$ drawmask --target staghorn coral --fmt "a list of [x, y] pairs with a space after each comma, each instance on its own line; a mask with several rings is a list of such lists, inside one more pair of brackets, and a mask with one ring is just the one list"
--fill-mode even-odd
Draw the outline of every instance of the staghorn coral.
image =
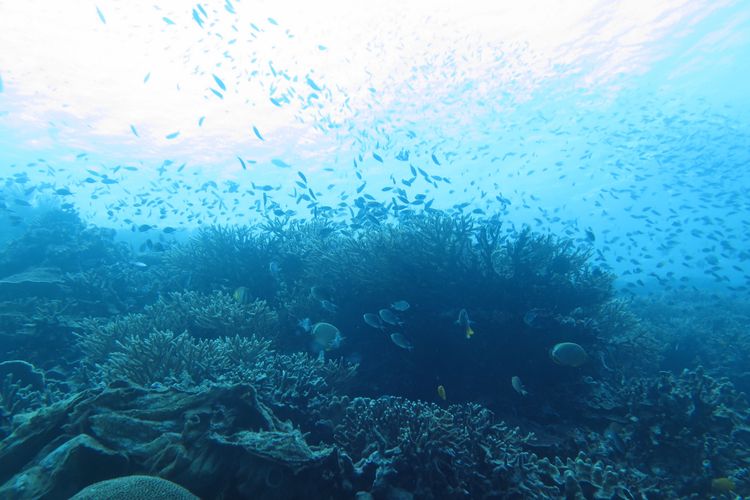
[[0, 412], [9, 419], [18, 414], [44, 406], [52, 400], [53, 395], [46, 381], [44, 372], [37, 369], [34, 365], [21, 360], [0, 361]]
[[410, 491], [421, 498], [432, 498], [442, 495], [446, 498], [486, 494], [500, 486], [491, 475], [496, 462], [502, 463], [521, 452], [520, 446], [523, 440], [518, 431], [493, 422], [490, 413], [476, 405], [454, 406], [444, 410], [436, 405], [391, 397], [382, 397], [377, 399], [355, 398], [347, 402], [342, 416], [335, 423], [335, 439], [350, 455], [356, 464], [373, 483], [369, 486], [376, 493], [396, 487]]
[[512, 289], [518, 292], [516, 301], [524, 304], [526, 308], [543, 307], [562, 314], [577, 308], [600, 304], [612, 297], [612, 289], [613, 275], [588, 264], [593, 251], [584, 247], [576, 246], [572, 240], [559, 238], [552, 235], [534, 234], [527, 228], [511, 238], [507, 237], [502, 240], [492, 255], [492, 266], [497, 275]]
[[232, 289], [243, 285], [249, 290], [251, 297], [267, 298], [272, 295], [273, 279], [269, 272], [269, 265], [273, 257], [268, 237], [248, 226], [228, 226], [215, 225], [203, 228], [186, 244], [174, 248], [166, 254], [166, 265], [171, 271], [175, 285], [188, 282], [192, 288], [203, 291], [224, 287]]
[[159, 331], [154, 330], [145, 336], [131, 336], [116, 344], [119, 349], [109, 355], [99, 371], [104, 381], [124, 380], [144, 386], [155, 384], [166, 384], [178, 382], [184, 385], [199, 385], [203, 383], [224, 380], [238, 381], [248, 376], [256, 367], [260, 358], [268, 352], [269, 342], [251, 338], [240, 337], [212, 339], [195, 339], [186, 333], [176, 334], [169, 330]]
[[314, 409], [320, 400], [345, 391], [356, 372], [356, 366], [342, 361], [328, 361], [302, 353], [284, 354], [271, 350], [269, 341], [255, 337], [229, 337], [206, 339], [197, 339], [184, 332], [178, 335], [169, 330], [154, 330], [145, 335], [129, 335], [115, 341], [110, 350], [98, 363], [87, 362], [88, 369], [79, 374], [91, 384], [100, 381], [107, 383], [123, 380], [142, 386], [161, 385], [178, 385], [182, 387], [194, 387], [209, 383], [250, 383], [255, 385], [262, 400], [288, 417], [298, 417], [304, 424], [314, 417]]
[[118, 344], [130, 338], [144, 338], [156, 330], [179, 332], [187, 331], [191, 336], [201, 338], [212, 338], [256, 335], [263, 338], [274, 339], [278, 331], [277, 315], [262, 300], [247, 304], [239, 303], [229, 296], [218, 291], [208, 294], [202, 294], [195, 292], [174, 292], [160, 298], [153, 304], [145, 308], [143, 313], [129, 314], [107, 322], [92, 318], [80, 321], [80, 332], [76, 333], [78, 347], [85, 355], [83, 362], [86, 368], [91, 368], [105, 361], [111, 353], [119, 349]]
[[336, 440], [351, 457], [360, 476], [357, 486], [376, 495], [387, 496], [405, 492], [420, 498], [640, 498], [653, 487], [644, 474], [634, 471], [617, 469], [580, 453], [574, 458], [540, 458], [524, 449], [530, 437], [497, 421], [492, 413], [476, 404], [452, 405], [444, 409], [436, 405], [391, 397], [350, 399], [345, 397], [337, 400], [331, 407]]

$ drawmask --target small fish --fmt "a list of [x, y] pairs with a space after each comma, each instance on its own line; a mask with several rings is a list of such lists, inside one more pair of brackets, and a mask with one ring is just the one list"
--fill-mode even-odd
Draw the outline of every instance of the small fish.
[[161, 230], [166, 234], [171, 234], [175, 232], [176, 232], [177, 229], [173, 227], [169, 226], [165, 227]]
[[334, 313], [338, 312], [338, 306], [329, 300], [325, 299], [324, 299], [320, 301], [320, 303], [321, 307], [327, 311]]
[[410, 351], [414, 349], [413, 344], [402, 334], [397, 332], [390, 335], [391, 341], [399, 347]]
[[137, 228], [139, 232], [145, 232], [150, 230], [154, 227], [152, 225], [144, 224], [137, 227]]
[[393, 309], [397, 311], [402, 312], [407, 310], [410, 308], [410, 304], [407, 301], [403, 300], [399, 300], [394, 302], [389, 306]]
[[253, 126], [252, 128], [255, 135], [262, 141], [266, 140], [264, 139], [256, 126]]
[[177, 131], [164, 136], [167, 140], [171, 140], [176, 138], [181, 134], [179, 133], [181, 132]]
[[212, 74], [212, 76], [214, 80], [221, 89], [222, 91], [226, 91], [226, 86], [224, 83], [219, 77], [214, 74]]
[[135, 261], [131, 264], [135, 267], [140, 268], [144, 268], [148, 267], [147, 264], [141, 261]]
[[194, 8], [192, 11], [192, 16], [195, 21], [199, 26], [199, 27], [203, 28], [203, 21], [200, 17], [199, 13]]
[[314, 90], [319, 92], [322, 90], [308, 75], [306, 78], [306, 83]]
[[277, 261], [273, 260], [269, 262], [269, 272], [271, 275], [275, 280], [279, 280], [281, 273], [282, 269], [280, 264]]
[[385, 328], [379, 316], [373, 313], [366, 313], [362, 315], [365, 323], [374, 328], [381, 329]]
[[234, 290], [232, 296], [235, 301], [241, 304], [247, 304], [249, 300], [249, 292], [247, 288], [242, 285]]
[[275, 158], [271, 160], [272, 164], [280, 168], [289, 168], [292, 166], [280, 159]]
[[105, 17], [97, 5], [96, 10], [97, 14], [99, 18], [103, 24], [106, 24], [106, 20]]
[[380, 309], [378, 312], [379, 317], [384, 322], [393, 325], [397, 326], [403, 324], [395, 314], [389, 309]]
[[445, 401], [447, 398], [446, 391], [443, 385], [438, 385], [437, 389], [437, 393], [440, 398]]
[[522, 396], [527, 396], [528, 392], [523, 384], [519, 376], [513, 376], [511, 379], [511, 384], [513, 388], [516, 392]]
[[62, 188], [55, 190], [55, 193], [59, 195], [64, 196], [72, 195], [73, 193], [67, 188]]
[[459, 312], [459, 316], [455, 323], [459, 325], [462, 329], [463, 328], [467, 339], [470, 339], [475, 333], [471, 326], [474, 322], [470, 320], [468, 314], [466, 310], [462, 308]]

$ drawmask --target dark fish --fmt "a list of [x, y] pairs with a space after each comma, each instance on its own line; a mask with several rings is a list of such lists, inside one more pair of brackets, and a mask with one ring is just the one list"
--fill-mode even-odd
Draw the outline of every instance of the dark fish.
[[393, 325], [401, 325], [402, 323], [396, 315], [389, 309], [380, 309], [378, 312], [380, 319], [386, 323]]
[[410, 351], [414, 349], [414, 347], [410, 340], [406, 338], [403, 334], [396, 332], [398, 333], [391, 333], [390, 337], [393, 343], [399, 347]]
[[392, 303], [391, 306], [394, 310], [402, 312], [407, 310], [410, 308], [410, 304], [407, 301], [403, 300], [399, 300]]
[[321, 307], [327, 311], [334, 313], [338, 312], [338, 306], [332, 302], [328, 300], [325, 299], [320, 301], [320, 303]]
[[154, 227], [152, 225], [145, 224], [138, 226], [138, 232], [144, 232], [148, 231]]
[[365, 323], [374, 328], [381, 329], [385, 328], [379, 316], [373, 313], [363, 313], [363, 319]]
[[264, 139], [255, 125], [252, 128], [255, 135], [262, 141], [264, 141]]

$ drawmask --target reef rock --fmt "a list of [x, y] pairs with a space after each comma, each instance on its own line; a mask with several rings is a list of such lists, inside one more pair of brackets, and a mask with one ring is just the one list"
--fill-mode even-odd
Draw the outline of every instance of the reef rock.
[[287, 422], [281, 422], [256, 397], [255, 389], [249, 385], [215, 385], [185, 390], [172, 387], [146, 388], [123, 383], [115, 383], [106, 388], [88, 390], [66, 400], [17, 419], [18, 426], [0, 444], [0, 498], [59, 498], [72, 495], [92, 483], [128, 474], [148, 474], [173, 481], [203, 498], [300, 498], [304, 497], [354, 495], [340, 472], [344, 460], [334, 447], [308, 445], [300, 431]]

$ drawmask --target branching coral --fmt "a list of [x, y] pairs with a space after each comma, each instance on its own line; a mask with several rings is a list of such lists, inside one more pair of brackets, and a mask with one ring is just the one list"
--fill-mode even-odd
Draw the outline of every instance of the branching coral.
[[273, 289], [273, 277], [269, 272], [269, 266], [273, 257], [267, 237], [248, 226], [225, 226], [215, 225], [201, 229], [189, 243], [174, 248], [167, 254], [166, 264], [172, 271], [174, 284], [189, 282], [192, 289], [207, 291], [221, 287], [235, 288], [241, 286], [246, 287], [253, 298], [270, 296]]
[[101, 373], [105, 381], [124, 380], [141, 385], [180, 383], [191, 386], [227, 380], [237, 382], [248, 381], [248, 375], [253, 374], [259, 379], [258, 365], [263, 366], [262, 359], [268, 353], [270, 341], [242, 337], [209, 339], [196, 339], [185, 333], [178, 334], [168, 331], [153, 331], [144, 337], [140, 336], [130, 336], [122, 341], [117, 341], [118, 350], [109, 354], [108, 358], [101, 367]]
[[211, 294], [206, 295], [195, 292], [174, 292], [160, 299], [154, 304], [146, 307], [143, 313], [126, 315], [108, 322], [95, 319], [81, 320], [80, 331], [77, 335], [80, 350], [85, 353], [84, 363], [90, 367], [105, 361], [110, 354], [118, 350], [118, 345], [129, 339], [144, 338], [156, 331], [188, 332], [191, 336], [199, 338], [213, 338], [256, 335], [264, 338], [273, 339], [277, 334], [278, 330], [277, 315], [261, 300], [246, 305], [216, 290]]
[[[750, 409], [743, 393], [738, 393], [727, 379], [715, 379], [705, 374], [702, 367], [692, 371], [685, 370], [679, 377], [663, 371], [658, 378], [631, 380], [624, 389], [631, 417], [624, 431], [628, 435], [627, 458], [631, 465], [645, 468], [658, 479], [663, 491], [674, 490], [676, 494], [707, 493], [712, 478], [743, 473], [736, 467], [750, 460]], [[681, 482], [674, 482], [677, 477], [683, 478]]]
[[334, 417], [336, 439], [353, 458], [363, 481], [373, 481], [368, 487], [375, 494], [388, 494], [396, 489], [412, 492], [420, 498], [633, 498], [652, 487], [644, 482], [645, 475], [616, 469], [608, 465], [591, 460], [581, 452], [575, 459], [541, 458], [524, 450], [529, 437], [497, 421], [492, 413], [476, 404], [454, 405], [447, 408], [390, 397], [376, 399], [356, 398], [339, 401], [339, 415]]

